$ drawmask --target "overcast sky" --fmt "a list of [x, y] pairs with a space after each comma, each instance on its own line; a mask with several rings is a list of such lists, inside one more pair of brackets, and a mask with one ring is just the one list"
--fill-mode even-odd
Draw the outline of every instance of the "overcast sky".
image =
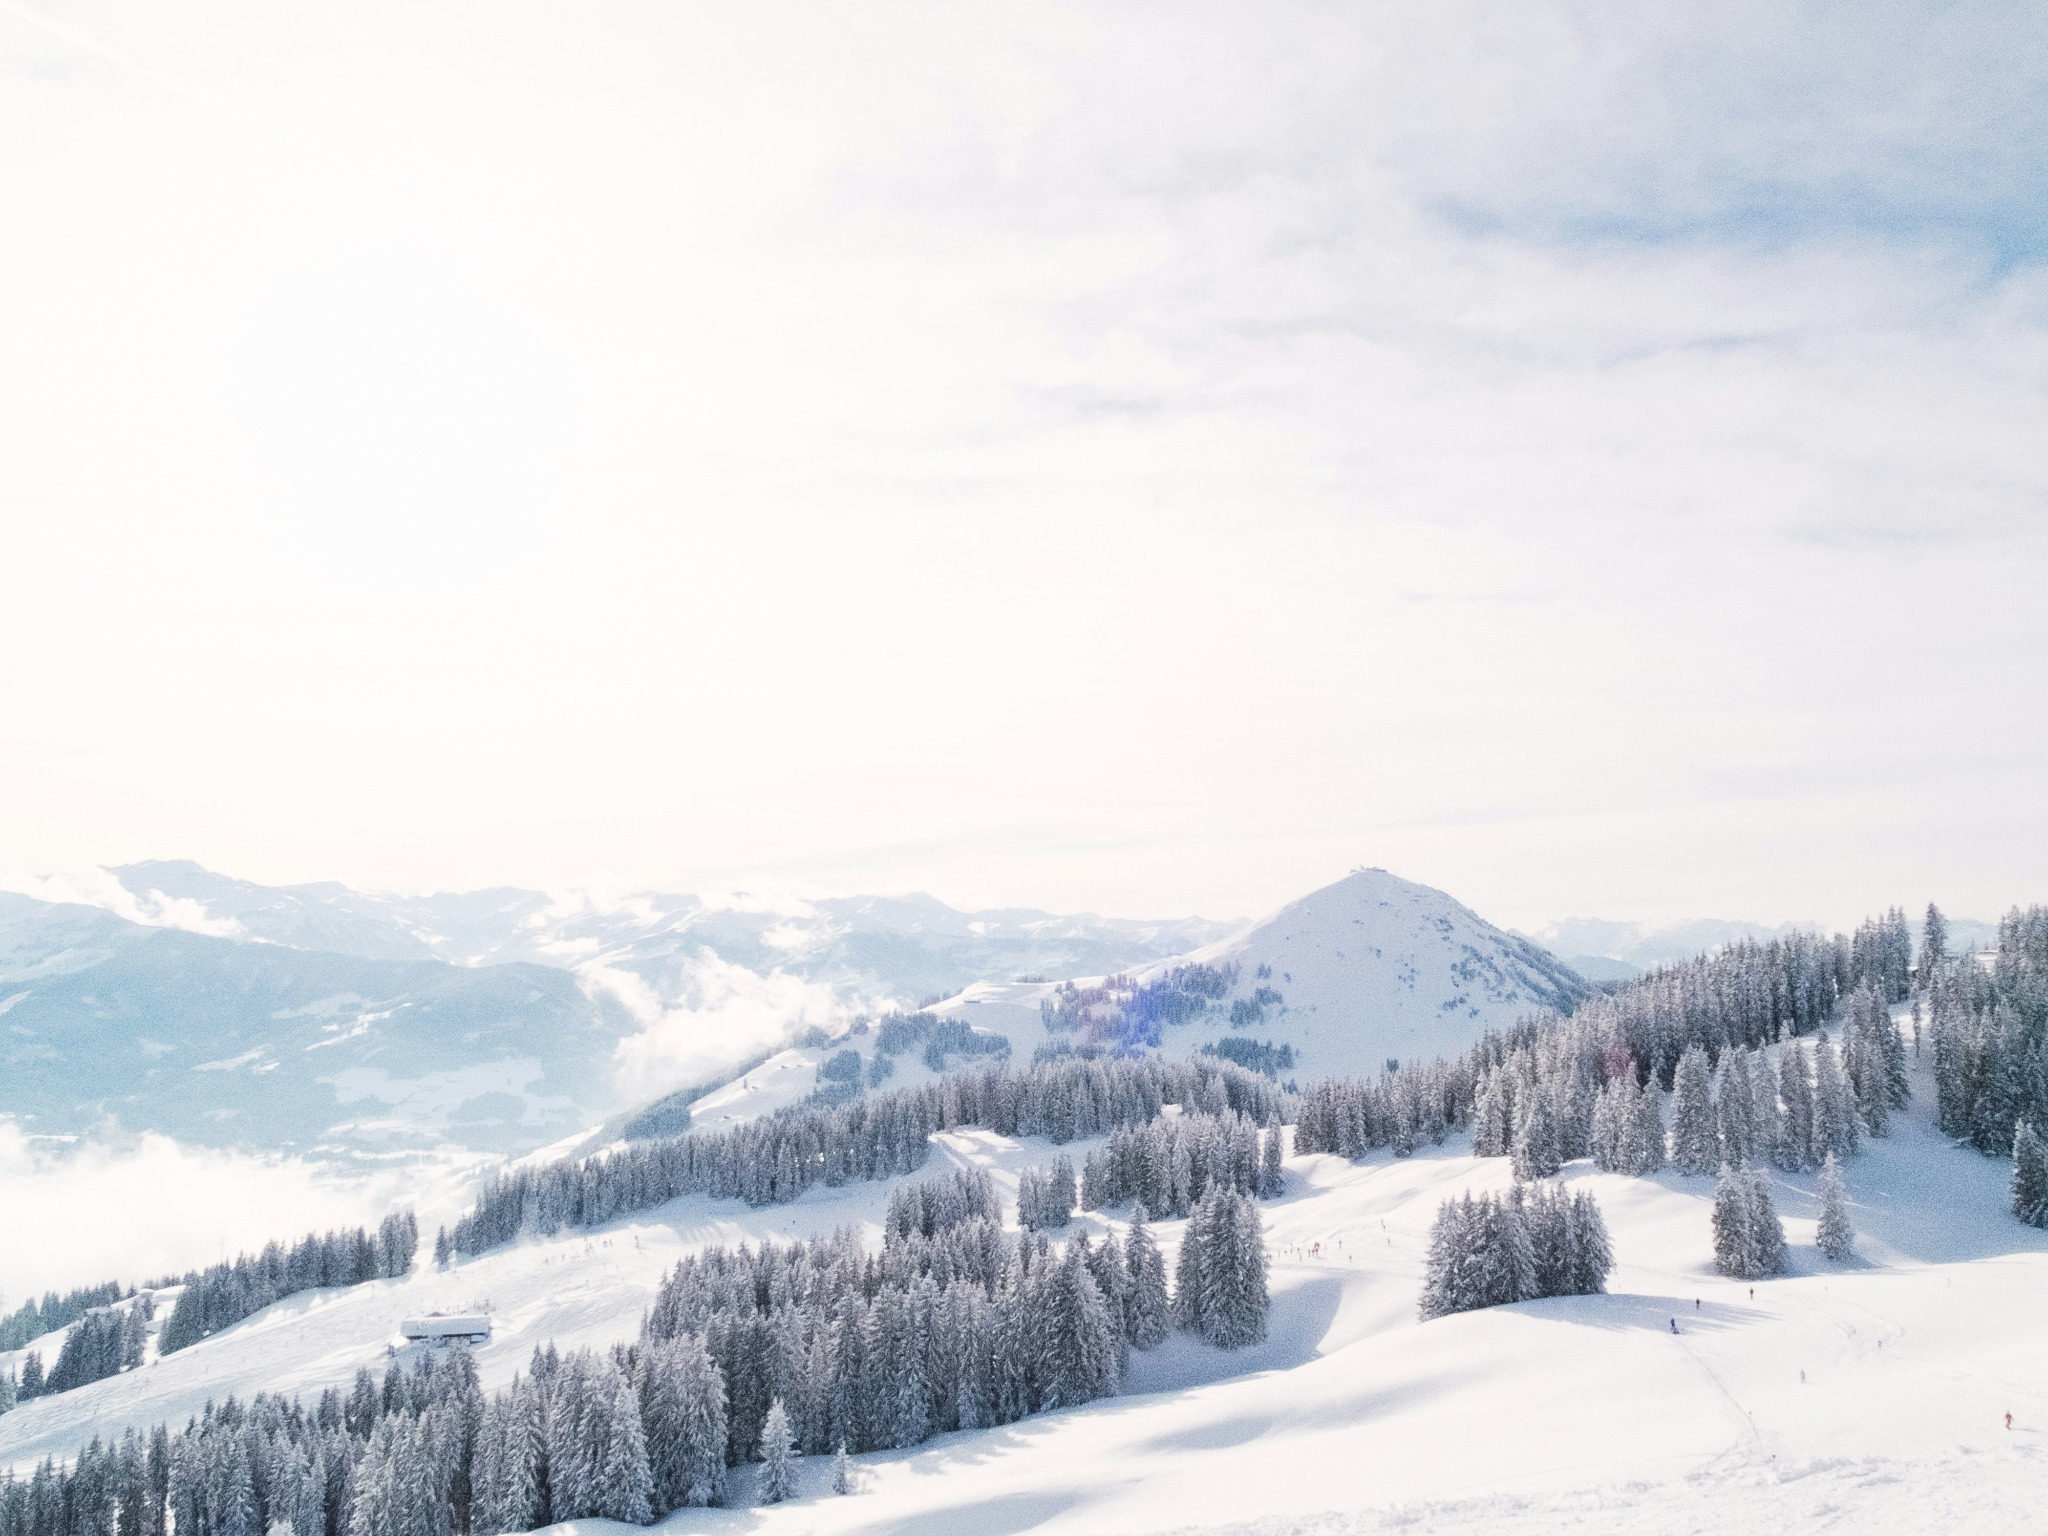
[[1521, 925], [1573, 914], [1849, 919], [1893, 901], [1983, 915], [2048, 894], [2048, 12], [2038, 5], [1190, 5], [213, 4], [0, 0], [0, 863], [21, 872], [183, 856], [253, 878], [423, 889], [496, 883], [896, 890], [1132, 914], [1255, 914], [1361, 864], [1384, 864]]

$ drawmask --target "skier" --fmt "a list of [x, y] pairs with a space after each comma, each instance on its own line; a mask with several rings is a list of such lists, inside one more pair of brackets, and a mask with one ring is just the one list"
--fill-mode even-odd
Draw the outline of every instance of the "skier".
[[2012, 1421], [2013, 1417], [2010, 1411], [2007, 1411], [2004, 1416], [2005, 1422], [2005, 1427], [2008, 1432], [2012, 1429]]
[[1679, 1331], [1677, 1328], [1675, 1317], [1670, 1320], [1670, 1326], [1672, 1334], [1677, 1335]]

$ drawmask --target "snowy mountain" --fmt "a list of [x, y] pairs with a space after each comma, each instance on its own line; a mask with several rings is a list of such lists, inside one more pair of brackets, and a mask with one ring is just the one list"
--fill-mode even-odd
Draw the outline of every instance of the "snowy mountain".
[[[1546, 1008], [1568, 1010], [1589, 991], [1585, 981], [1534, 943], [1495, 927], [1440, 891], [1376, 870], [1361, 870], [1211, 944], [1141, 966], [1108, 987], [1100, 975], [1063, 982], [978, 982], [933, 1010], [1008, 1041], [1013, 1059], [1026, 1060], [1048, 1043], [1155, 1049], [1183, 1058], [1232, 1038], [1287, 1051], [1277, 1074], [1306, 1082], [1325, 1077], [1375, 1075], [1390, 1057], [1406, 1061], [1455, 1055], [1486, 1033]], [[833, 1051], [850, 1047], [871, 1063], [879, 1045], [870, 1036], [784, 1052], [706, 1104], [728, 1119], [743, 1119], [786, 1103]], [[1180, 992], [1157, 1029], [1133, 1028], [1133, 1018], [1177, 985], [1208, 986], [1203, 994]], [[892, 1086], [932, 1075], [912, 1056], [896, 1062]]]
[[154, 1130], [203, 1145], [360, 1155], [443, 1145], [515, 1153], [549, 1143], [682, 1083], [718, 1077], [810, 1026], [958, 990], [979, 978], [1125, 968], [1213, 939], [1224, 926], [1195, 919], [1161, 924], [1019, 910], [961, 912], [927, 896], [791, 902], [644, 893], [612, 901], [510, 889], [411, 897], [359, 893], [337, 883], [268, 888], [178, 861], [123, 866], [61, 901], [0, 892], [0, 1111], [41, 1135]]
[[[1618, 1261], [1606, 1294], [1533, 1301], [1424, 1322], [1415, 1313], [1430, 1223], [1444, 1198], [1508, 1188], [1506, 1160], [1474, 1158], [1464, 1137], [1406, 1158], [1291, 1155], [1285, 1195], [1262, 1206], [1274, 1301], [1265, 1343], [1229, 1353], [1178, 1336], [1133, 1360], [1119, 1397], [853, 1459], [850, 1496], [834, 1495], [830, 1457], [804, 1462], [791, 1503], [759, 1505], [753, 1466], [734, 1469], [733, 1508], [680, 1511], [661, 1526], [670, 1532], [1003, 1533], [1018, 1536], [1227, 1531], [1233, 1536], [1358, 1536], [1395, 1530], [1527, 1535], [1836, 1529], [1876, 1532], [2038, 1529], [2048, 1375], [2048, 1237], [2005, 1214], [2007, 1165], [1951, 1145], [1933, 1129], [1924, 1063], [1906, 1116], [1846, 1166], [1858, 1256], [1836, 1266], [1816, 1253], [1813, 1176], [1772, 1176], [1793, 1253], [1789, 1276], [1749, 1283], [1713, 1273], [1710, 1179], [1606, 1174], [1573, 1162], [1562, 1178], [1600, 1203]], [[486, 1389], [501, 1388], [542, 1343], [601, 1348], [633, 1339], [667, 1269], [705, 1246], [852, 1229], [873, 1249], [891, 1184], [862, 1182], [759, 1208], [694, 1196], [593, 1230], [538, 1237], [438, 1270], [424, 1263], [406, 1278], [301, 1294], [141, 1369], [0, 1414], [0, 1463], [25, 1476], [37, 1460], [162, 1421], [180, 1427], [209, 1401], [346, 1387], [359, 1366], [381, 1375], [402, 1318], [485, 1310], [494, 1332], [475, 1357]], [[1098, 1147], [966, 1131], [941, 1134], [923, 1179], [955, 1166], [987, 1169], [1008, 1212], [1022, 1169]], [[1185, 1223], [1155, 1224], [1171, 1271]], [[1084, 1212], [1071, 1229], [1098, 1237], [1121, 1222]]]
[[1568, 1011], [1587, 991], [1584, 981], [1538, 945], [1495, 927], [1441, 891], [1398, 878], [1383, 869], [1365, 869], [1311, 894], [1237, 934], [1188, 955], [1183, 962], [1234, 968], [1236, 978], [1220, 1007], [1241, 1003], [1258, 1018], [1233, 1031], [1293, 1046], [1306, 1076], [1375, 1072], [1387, 1057], [1408, 1060], [1454, 1054], [1487, 1032], [1544, 1008]]

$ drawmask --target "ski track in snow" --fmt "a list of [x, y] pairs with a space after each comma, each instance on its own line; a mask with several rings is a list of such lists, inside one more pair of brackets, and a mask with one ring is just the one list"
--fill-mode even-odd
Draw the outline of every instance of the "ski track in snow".
[[[732, 1509], [678, 1512], [661, 1527], [676, 1532], [1017, 1536], [1212, 1530], [1236, 1536], [1347, 1536], [1396, 1531], [1523, 1533], [2048, 1530], [2048, 1239], [2005, 1214], [2006, 1164], [1947, 1146], [1931, 1127], [1925, 1073], [1912, 1111], [1847, 1167], [1859, 1258], [1831, 1268], [1816, 1255], [1811, 1176], [1777, 1178], [1796, 1273], [1751, 1287], [1711, 1272], [1709, 1179], [1607, 1176], [1577, 1162], [1564, 1178], [1595, 1193], [1614, 1235], [1618, 1264], [1607, 1296], [1551, 1299], [1418, 1324], [1414, 1312], [1428, 1227], [1442, 1198], [1509, 1185], [1506, 1159], [1473, 1160], [1458, 1140], [1408, 1159], [1290, 1158], [1287, 1195], [1264, 1206], [1275, 1296], [1269, 1339], [1233, 1355], [1178, 1338], [1134, 1360], [1124, 1396], [1004, 1427], [857, 1458], [857, 1496], [832, 1497], [828, 1458], [804, 1464], [796, 1502], [747, 1508], [751, 1473], [742, 1468]], [[135, 1424], [182, 1423], [210, 1398], [267, 1390], [312, 1395], [367, 1365], [379, 1371], [401, 1316], [489, 1303], [498, 1331], [477, 1359], [487, 1389], [504, 1384], [543, 1340], [601, 1346], [633, 1336], [663, 1272], [682, 1254], [714, 1242], [806, 1235], [851, 1222], [876, 1243], [889, 1184], [813, 1190], [795, 1204], [757, 1210], [693, 1197], [591, 1233], [532, 1240], [438, 1273], [291, 1298], [213, 1339], [124, 1376], [0, 1415], [0, 1460], [17, 1468]], [[1049, 1144], [963, 1131], [941, 1137], [922, 1178], [955, 1163], [988, 1168], [1009, 1201], [1018, 1171], [1056, 1155]], [[609, 1536], [629, 1528], [586, 1520], [556, 1529]], [[1157, 1224], [1170, 1264], [1180, 1225]], [[1084, 1215], [1079, 1231], [1121, 1224]]]

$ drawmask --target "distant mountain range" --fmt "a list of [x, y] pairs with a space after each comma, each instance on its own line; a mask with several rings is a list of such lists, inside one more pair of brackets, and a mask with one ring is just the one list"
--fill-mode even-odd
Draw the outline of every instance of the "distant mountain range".
[[[1231, 1034], [1287, 1050], [1302, 1080], [1448, 1053], [1541, 1007], [1572, 1008], [1594, 983], [1780, 929], [1719, 921], [1668, 927], [1574, 919], [1527, 938], [1498, 928], [1443, 893], [1378, 870], [1361, 870], [1254, 923], [1122, 920], [1021, 909], [961, 911], [926, 895], [798, 900], [639, 893], [613, 900], [508, 888], [418, 897], [363, 893], [335, 883], [266, 887], [180, 861], [125, 865], [69, 887], [0, 895], [0, 1112], [45, 1137], [152, 1130], [197, 1143], [368, 1159], [438, 1147], [518, 1154], [581, 1133], [678, 1088], [714, 1083], [775, 1057], [719, 1098], [716, 1113], [739, 1118], [808, 1090], [852, 1015], [932, 1004], [1006, 1037], [1024, 1056], [1049, 1041], [1039, 1010], [1057, 982], [1119, 974], [1154, 983], [1178, 965], [1214, 966], [1231, 980], [1203, 1011], [1162, 1038], [1161, 1049], [1184, 1053]], [[1959, 943], [1978, 941], [1977, 924], [1955, 923]]]
[[334, 883], [267, 888], [178, 861], [118, 867], [96, 905], [0, 893], [0, 1109], [36, 1134], [66, 1136], [107, 1129], [161, 1131], [191, 1142], [364, 1156], [447, 1143], [506, 1153], [538, 1147], [696, 1075], [728, 1069], [799, 1028], [864, 1007], [908, 1006], [990, 976], [1083, 974], [1125, 969], [1214, 940], [1226, 926], [1198, 919], [1153, 923], [1018, 910], [962, 912], [927, 896], [798, 902], [643, 893], [615, 902], [510, 889], [416, 897], [365, 894]]

